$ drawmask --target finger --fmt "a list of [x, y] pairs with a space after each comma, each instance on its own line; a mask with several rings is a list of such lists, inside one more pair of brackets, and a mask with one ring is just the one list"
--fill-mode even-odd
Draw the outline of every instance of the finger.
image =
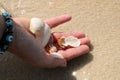
[[64, 23], [70, 20], [71, 20], [71, 16], [69, 15], [64, 15], [60, 16], [53, 18], [45, 20], [45, 24], [46, 22], [51, 28], [55, 27], [60, 24]]
[[89, 45], [90, 44], [90, 40], [89, 39], [85, 37], [86, 38], [81, 38], [80, 41], [81, 41], [81, 45], [86, 45], [84, 44]]
[[60, 38], [63, 36], [74, 36], [78, 38], [84, 38], [85, 36], [85, 34], [80, 32], [61, 32], [63, 33], [57, 32], [59, 33], [54, 33], [52, 34], [55, 40], [59, 39]]
[[78, 57], [89, 52], [89, 47], [86, 45], [82, 45], [79, 47], [75, 48], [71, 48], [67, 50], [63, 51], [63, 50], [58, 51], [58, 53], [60, 53], [66, 60], [70, 60], [74, 58]]

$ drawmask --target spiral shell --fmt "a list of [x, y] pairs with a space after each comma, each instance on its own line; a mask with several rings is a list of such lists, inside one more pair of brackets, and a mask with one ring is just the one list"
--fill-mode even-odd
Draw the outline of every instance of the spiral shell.
[[38, 42], [38, 44], [43, 46], [44, 47], [45, 47], [49, 40], [51, 33], [50, 27], [46, 24], [45, 24], [43, 20], [39, 18], [32, 18], [30, 22], [30, 30], [35, 36]]

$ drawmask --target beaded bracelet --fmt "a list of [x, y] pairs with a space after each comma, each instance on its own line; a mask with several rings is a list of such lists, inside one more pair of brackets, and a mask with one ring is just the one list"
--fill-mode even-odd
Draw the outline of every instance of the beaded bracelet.
[[12, 42], [13, 36], [13, 19], [12, 19], [10, 14], [6, 11], [3, 13], [2, 14], [3, 18], [4, 16], [5, 24], [6, 28], [0, 41], [0, 54], [3, 54], [8, 48], [9, 43]]

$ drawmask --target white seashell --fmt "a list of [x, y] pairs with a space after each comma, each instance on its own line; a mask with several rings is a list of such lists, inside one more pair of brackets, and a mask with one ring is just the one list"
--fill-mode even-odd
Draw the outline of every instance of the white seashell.
[[41, 28], [42, 30], [45, 25], [42, 19], [36, 18], [32, 18], [30, 24], [30, 31], [35, 34], [38, 32], [42, 31]]
[[64, 57], [60, 54], [58, 52], [55, 52], [51, 53], [52, 56], [57, 58], [64, 59]]
[[65, 46], [78, 47], [80, 45], [81, 41], [77, 38], [73, 36], [67, 36], [69, 37], [65, 37], [64, 40], [64, 42], [63, 40], [61, 44], [64, 46]]
[[37, 40], [39, 45], [43, 46], [44, 47], [45, 47], [49, 40], [50, 39], [51, 31], [49, 26], [43, 22], [43, 20], [39, 18], [32, 18], [30, 24], [30, 31], [34, 34], [35, 34]]
[[43, 32], [43, 36], [42, 34], [41, 38], [38, 39], [41, 39], [41, 44], [44, 48], [46, 46], [50, 38], [51, 32], [51, 31], [50, 27], [46, 24], [45, 24]]

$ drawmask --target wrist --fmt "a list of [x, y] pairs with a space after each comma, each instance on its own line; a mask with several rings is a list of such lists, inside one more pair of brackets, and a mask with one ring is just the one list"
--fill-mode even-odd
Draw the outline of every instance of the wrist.
[[[13, 19], [12, 19], [10, 14], [6, 11], [2, 12], [1, 22], [2, 22], [1, 26], [2, 24], [1, 28], [1, 32], [2, 36], [1, 34], [0, 45], [0, 54], [6, 53], [5, 52], [8, 48], [9, 44], [12, 42], [13, 38]], [[2, 18], [3, 16], [3, 20]]]

